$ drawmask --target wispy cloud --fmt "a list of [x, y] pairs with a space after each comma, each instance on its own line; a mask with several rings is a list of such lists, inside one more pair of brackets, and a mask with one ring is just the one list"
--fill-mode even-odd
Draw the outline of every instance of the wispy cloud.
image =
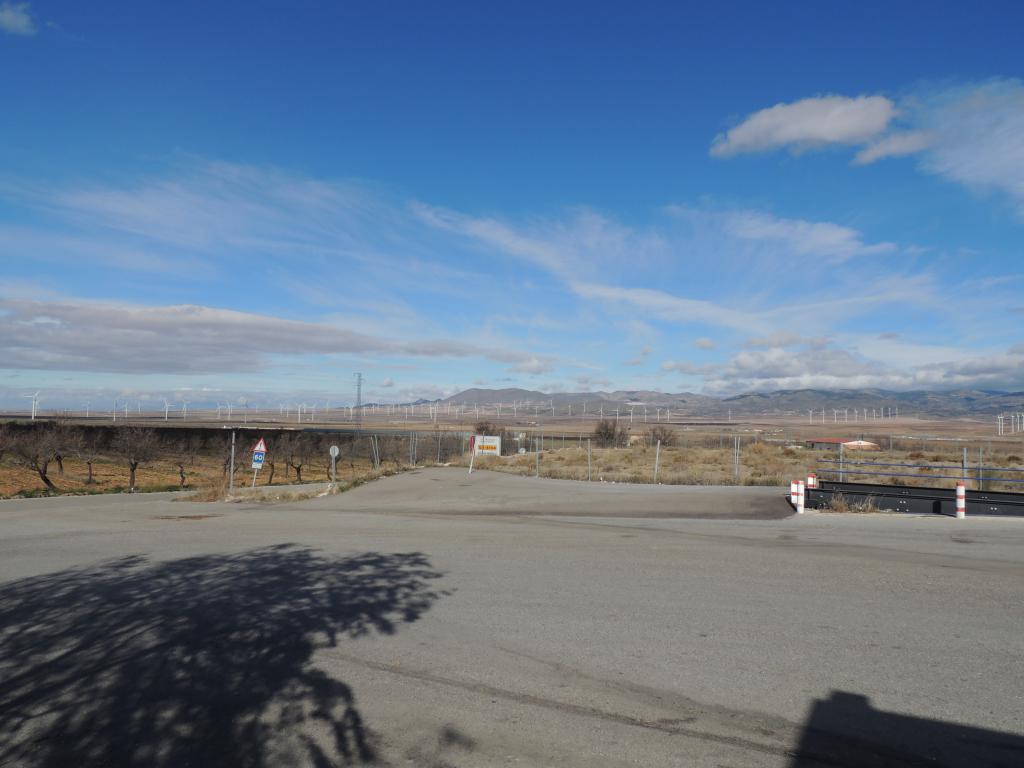
[[554, 358], [500, 347], [482, 347], [464, 342], [434, 339], [398, 340], [354, 332], [340, 326], [192, 305], [157, 307], [82, 301], [30, 301], [7, 298], [0, 301], [0, 368], [135, 373], [238, 373], [268, 371], [278, 359], [312, 355], [381, 355], [398, 357], [473, 358], [490, 360], [531, 372], [551, 369]]
[[965, 185], [977, 191], [996, 191], [1006, 193], [1014, 202], [1019, 214], [1024, 215], [1024, 84], [1019, 80], [999, 80], [979, 85], [947, 89], [924, 95], [913, 113], [913, 120], [927, 130], [934, 138], [921, 156], [921, 167], [926, 171]]
[[931, 146], [935, 140], [934, 135], [926, 131], [905, 131], [892, 133], [869, 145], [857, 153], [854, 159], [854, 164], [865, 165], [884, 158], [905, 156], [917, 153]]
[[[812, 221], [778, 217], [765, 212], [750, 210], [738, 210], [718, 213], [727, 232], [742, 240], [777, 243], [794, 255], [812, 255], [844, 259], [857, 255], [870, 255], [894, 252], [897, 248], [896, 244], [885, 242], [870, 244], [864, 242], [862, 233], [852, 228], [830, 222]], [[715, 216], [715, 212], [704, 212], [708, 216]]]
[[920, 352], [933, 360], [913, 365], [892, 365], [864, 355], [855, 347], [813, 344], [796, 348], [773, 347], [742, 350], [724, 363], [698, 367], [669, 363], [667, 369], [687, 374], [699, 374], [703, 379], [704, 391], [709, 394], [726, 395], [744, 392], [811, 388], [832, 389], [882, 388], [899, 390], [918, 389], [946, 389], [964, 387], [982, 387], [1016, 389], [1024, 386], [1024, 350], [1014, 349], [982, 355], [971, 355], [950, 348], [937, 348], [929, 353]]
[[30, 11], [30, 4], [26, 2], [21, 3], [3, 2], [0, 6], [0, 30], [9, 34], [23, 36], [34, 36], [37, 32], [37, 28]]
[[896, 103], [885, 96], [807, 98], [791, 104], [780, 104], [754, 113], [728, 132], [714, 138], [710, 154], [720, 157], [785, 148], [797, 151], [841, 145], [861, 147], [851, 162], [864, 166], [891, 157], [917, 156], [922, 170], [980, 191], [999, 191], [1009, 196], [1020, 214], [1024, 215], [1024, 83], [1017, 79], [996, 79], [987, 82], [937, 87], [920, 87]]
[[630, 305], [660, 319], [676, 323], [704, 323], [744, 331], [755, 331], [761, 324], [760, 318], [756, 315], [706, 300], [681, 297], [657, 289], [624, 287], [615, 285], [579, 282], [570, 284], [573, 290], [580, 297], [615, 304]]

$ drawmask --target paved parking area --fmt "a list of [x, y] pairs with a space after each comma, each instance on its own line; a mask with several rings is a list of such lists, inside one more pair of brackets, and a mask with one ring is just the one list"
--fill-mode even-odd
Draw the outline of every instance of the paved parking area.
[[385, 479], [340, 495], [281, 505], [185, 503], [166, 495], [39, 499], [0, 503], [0, 765], [240, 765], [608, 766], [1017, 765], [1024, 763], [1024, 520], [788, 515], [782, 490], [632, 486], [551, 481], [453, 469], [429, 469]]

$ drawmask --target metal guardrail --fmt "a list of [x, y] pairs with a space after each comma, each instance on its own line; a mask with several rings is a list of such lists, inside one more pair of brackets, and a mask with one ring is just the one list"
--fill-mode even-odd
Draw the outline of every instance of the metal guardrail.
[[[938, 514], [955, 516], [956, 489], [912, 487], [820, 480], [817, 488], [805, 489], [805, 505], [809, 508], [821, 508], [829, 506], [835, 496], [840, 495], [852, 503], [871, 499], [876, 507], [883, 510], [916, 514]], [[1024, 493], [984, 491], [967, 491], [966, 515], [1024, 516]]]
[[[996, 482], [1010, 484], [1024, 484], [1024, 469], [975, 465], [970, 465], [965, 462], [959, 465], [916, 464], [893, 462], [853, 461], [841, 459], [821, 459], [817, 461], [816, 471], [830, 475], [841, 482], [845, 482], [848, 475], [882, 476], [889, 477], [904, 477], [929, 480], [939, 480], [943, 479], [960, 480], [966, 483], [975, 483], [980, 491], [986, 483]], [[923, 470], [957, 470], [960, 474], [952, 475], [939, 475], [911, 472], [876, 471], [872, 469], [862, 469], [862, 467], [884, 467]], [[1017, 476], [1007, 477], [1003, 475], [1015, 473]]]

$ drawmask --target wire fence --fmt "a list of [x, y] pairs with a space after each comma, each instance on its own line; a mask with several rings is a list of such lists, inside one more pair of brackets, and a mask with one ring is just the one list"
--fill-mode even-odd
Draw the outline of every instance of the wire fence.
[[[824, 458], [818, 459], [816, 466], [817, 472], [843, 482], [859, 476], [897, 478], [907, 478], [920, 481], [949, 480], [975, 484], [977, 490], [992, 490], [996, 484], [1015, 485], [1024, 484], [1024, 469], [1004, 467], [988, 466], [981, 463], [971, 465], [967, 462], [965, 450], [964, 460], [960, 465], [944, 464], [913, 464], [909, 463], [848, 460], [843, 457], [835, 459]], [[931, 474], [938, 470], [957, 470], [957, 474]], [[896, 468], [900, 470], [917, 470], [912, 472], [881, 470], [875, 468]]]

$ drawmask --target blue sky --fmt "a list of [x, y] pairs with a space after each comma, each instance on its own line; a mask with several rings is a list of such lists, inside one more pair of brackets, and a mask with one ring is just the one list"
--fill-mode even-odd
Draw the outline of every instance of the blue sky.
[[0, 399], [13, 402], [39, 388], [52, 403], [116, 394], [277, 402], [297, 397], [352, 398], [352, 371], [364, 372], [368, 397], [390, 401], [445, 395], [472, 385], [546, 390], [649, 389], [717, 394], [801, 387], [1024, 389], [1024, 78], [1019, 46], [1024, 10], [1019, 3], [823, 3], [520, 3], [105, 3], [0, 1]]

